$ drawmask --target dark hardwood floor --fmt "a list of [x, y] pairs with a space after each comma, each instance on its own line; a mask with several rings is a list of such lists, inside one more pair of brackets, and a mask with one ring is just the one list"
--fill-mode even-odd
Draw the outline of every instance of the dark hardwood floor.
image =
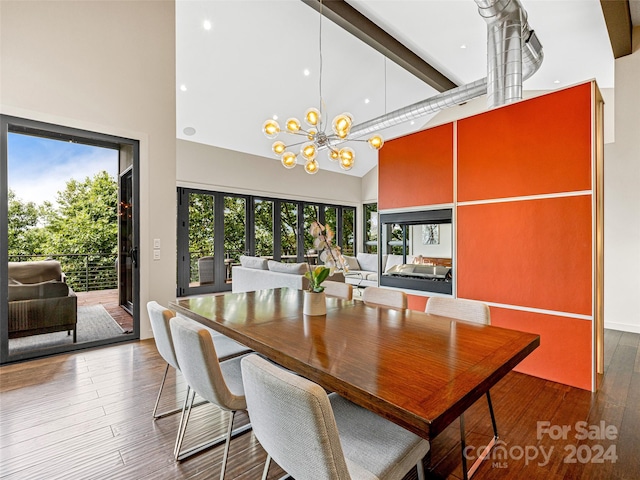
[[[165, 364], [156, 351], [153, 339], [72, 354], [68, 354], [0, 367], [0, 479], [193, 479], [218, 478], [223, 447], [205, 452], [181, 463], [174, 463], [172, 456], [179, 415], [153, 421], [151, 413]], [[606, 373], [600, 390], [596, 394], [513, 372], [496, 385], [491, 392], [502, 443], [491, 459], [482, 463], [474, 478], [478, 480], [495, 479], [640, 479], [640, 335], [606, 331]], [[461, 478], [461, 468], [458, 421], [454, 423], [433, 442], [429, 478]], [[259, 479], [266, 454], [250, 432], [232, 441], [227, 479]], [[210, 404], [194, 409], [185, 441], [187, 447], [222, 432], [227, 416]], [[467, 439], [472, 455], [491, 438], [491, 428], [486, 402], [482, 398], [466, 413]], [[164, 408], [180, 404], [184, 393], [184, 385], [179, 374], [171, 372], [166, 386]], [[269, 478], [281, 478], [282, 470], [272, 467]], [[580, 439], [588, 426], [591, 438]]]

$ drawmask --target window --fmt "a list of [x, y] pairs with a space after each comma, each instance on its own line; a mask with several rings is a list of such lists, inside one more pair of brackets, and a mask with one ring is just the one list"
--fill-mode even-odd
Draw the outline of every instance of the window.
[[335, 233], [335, 243], [340, 246], [345, 255], [355, 255], [355, 208], [351, 207], [280, 199], [238, 195], [183, 188], [178, 188], [178, 296], [231, 290], [233, 266], [239, 264], [240, 255], [249, 255], [291, 263], [308, 261], [314, 265], [318, 260], [309, 231], [310, 224], [316, 220], [329, 225]]
[[378, 220], [377, 203], [363, 204], [363, 223], [364, 229], [363, 233], [364, 243], [364, 249], [365, 253], [377, 253], [378, 233]]

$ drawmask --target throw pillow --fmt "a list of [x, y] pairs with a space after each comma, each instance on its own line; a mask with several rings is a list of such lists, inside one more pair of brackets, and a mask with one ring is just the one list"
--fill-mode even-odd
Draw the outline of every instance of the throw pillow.
[[65, 297], [69, 295], [69, 288], [66, 283], [58, 281], [49, 281], [40, 283], [15, 285], [8, 289], [8, 301], [19, 301], [26, 300]]
[[378, 270], [378, 258], [377, 254], [357, 253], [357, 260], [362, 270], [366, 271], [377, 272]]
[[242, 255], [244, 256], [240, 256], [240, 262], [242, 267], [261, 270], [269, 270], [267, 260], [259, 257], [246, 256]]
[[283, 263], [270, 260], [268, 262], [268, 269], [271, 271], [280, 273], [295, 274], [302, 275], [308, 271], [308, 267], [307, 263]]
[[353, 256], [349, 256], [345, 255], [344, 257], [347, 262], [348, 268], [350, 270], [361, 270], [360, 264], [359, 264], [357, 259]]

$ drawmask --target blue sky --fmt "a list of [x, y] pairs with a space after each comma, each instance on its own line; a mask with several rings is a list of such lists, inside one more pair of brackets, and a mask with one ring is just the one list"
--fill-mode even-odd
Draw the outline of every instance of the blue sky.
[[56, 204], [57, 192], [63, 190], [67, 181], [73, 178], [79, 181], [84, 181], [86, 177], [92, 177], [100, 171], [106, 170], [113, 178], [117, 178], [118, 162], [118, 151], [109, 149], [13, 133], [9, 133], [8, 140], [8, 185], [22, 201], [32, 201], [39, 204], [47, 200]]

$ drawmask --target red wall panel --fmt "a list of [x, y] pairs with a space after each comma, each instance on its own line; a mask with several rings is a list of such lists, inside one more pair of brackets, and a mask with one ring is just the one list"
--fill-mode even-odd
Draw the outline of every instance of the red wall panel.
[[511, 105], [458, 121], [458, 201], [467, 201], [585, 190], [591, 190], [591, 82]]
[[465, 206], [457, 207], [457, 292], [460, 297], [499, 303], [587, 315], [592, 315], [592, 296], [591, 195]]
[[409, 207], [419, 205], [433, 205], [453, 202], [453, 124], [446, 124], [398, 139], [386, 142], [379, 154], [379, 178], [378, 209]]
[[519, 311], [491, 307], [492, 325], [538, 334], [541, 338], [540, 347], [521, 362], [515, 370], [521, 372], [579, 388], [591, 390], [592, 340], [592, 325], [591, 321]]

